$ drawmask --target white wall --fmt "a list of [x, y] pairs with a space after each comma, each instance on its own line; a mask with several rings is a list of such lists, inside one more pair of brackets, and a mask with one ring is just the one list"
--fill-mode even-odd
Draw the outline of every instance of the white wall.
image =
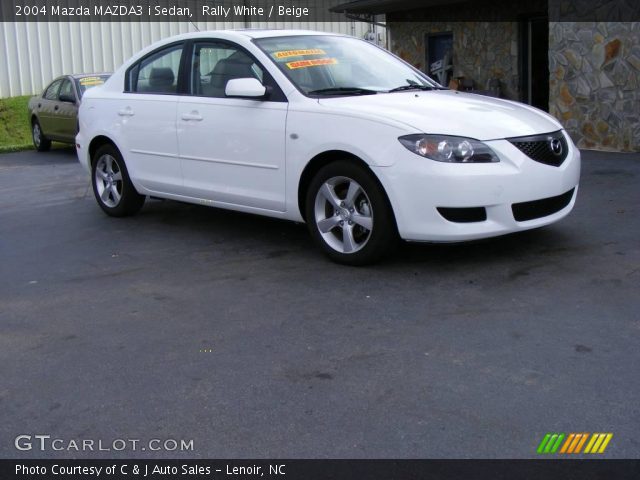
[[[18, 23], [0, 22], [0, 98], [38, 93], [54, 78], [62, 74], [79, 73], [94, 73], [114, 70], [133, 54], [157, 40], [181, 33], [195, 31], [195, 27], [187, 22], [46, 22]], [[304, 29], [341, 33], [363, 38], [370, 25], [359, 22], [270, 22], [266, 24], [251, 24], [252, 28], [271, 28]], [[244, 28], [246, 24], [239, 22], [197, 22], [198, 29], [205, 30]]]

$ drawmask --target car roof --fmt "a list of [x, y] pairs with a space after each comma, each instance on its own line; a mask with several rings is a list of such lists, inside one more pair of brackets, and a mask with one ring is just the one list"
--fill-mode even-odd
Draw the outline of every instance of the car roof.
[[273, 29], [239, 29], [231, 31], [252, 38], [262, 38], [286, 36], [315, 35], [342, 36], [339, 34], [308, 30], [295, 30]]
[[100, 76], [109, 76], [113, 74], [109, 72], [103, 72], [99, 73], [89, 73], [77, 74], [73, 74], [67, 75], [75, 79], [79, 79], [87, 77]]
[[166, 38], [165, 41], [188, 40], [190, 39], [205, 38], [212, 35], [223, 35], [228, 38], [231, 37], [236, 37], [237, 39], [246, 38], [256, 39], [263, 38], [297, 36], [346, 36], [339, 34], [307, 30], [262, 29], [231, 29], [227, 30], [211, 30], [185, 33]]

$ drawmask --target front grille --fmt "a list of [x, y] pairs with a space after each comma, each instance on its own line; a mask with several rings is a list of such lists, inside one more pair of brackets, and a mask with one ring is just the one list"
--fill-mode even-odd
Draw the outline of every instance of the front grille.
[[568, 145], [566, 139], [560, 130], [552, 133], [546, 134], [522, 137], [509, 138], [508, 141], [533, 160], [551, 166], [560, 166], [566, 158], [568, 153]]
[[518, 203], [512, 205], [512, 210], [515, 220], [519, 222], [531, 220], [551, 215], [565, 208], [571, 201], [573, 197], [575, 188], [563, 194], [557, 196], [533, 201]]
[[455, 208], [443, 207], [437, 207], [438, 212], [448, 221], [458, 223], [468, 223], [481, 222], [487, 219], [486, 209], [482, 207]]

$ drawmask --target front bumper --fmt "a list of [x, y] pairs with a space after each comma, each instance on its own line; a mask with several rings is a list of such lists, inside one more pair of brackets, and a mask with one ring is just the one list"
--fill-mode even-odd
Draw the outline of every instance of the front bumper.
[[[438, 162], [423, 158], [405, 149], [400, 145], [396, 162], [390, 167], [372, 167], [386, 191], [394, 211], [400, 236], [405, 240], [416, 241], [451, 242], [477, 239], [501, 235], [547, 225], [559, 220], [569, 214], [575, 204], [580, 174], [580, 152], [564, 132], [569, 148], [567, 159], [558, 167], [546, 165], [530, 159], [507, 140], [485, 141], [500, 158], [500, 162], [480, 164], [453, 164]], [[519, 222], [514, 215], [513, 205], [561, 196], [569, 203], [550, 214], [542, 209], [543, 216]], [[447, 209], [456, 208], [485, 208], [487, 218], [481, 221], [461, 222], [448, 220], [438, 211], [438, 207]]]

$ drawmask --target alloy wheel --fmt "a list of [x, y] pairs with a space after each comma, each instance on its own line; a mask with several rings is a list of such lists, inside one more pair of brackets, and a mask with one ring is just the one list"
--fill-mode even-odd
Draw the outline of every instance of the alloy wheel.
[[324, 182], [316, 194], [314, 210], [316, 226], [324, 240], [330, 247], [340, 253], [349, 254], [357, 252], [365, 246], [371, 237], [374, 223], [371, 203], [368, 196], [363, 187], [351, 178], [341, 176], [330, 178]]
[[105, 154], [98, 159], [96, 164], [95, 175], [96, 189], [101, 201], [108, 207], [113, 208], [119, 204], [122, 197], [123, 187], [122, 172], [115, 158], [109, 154]]

